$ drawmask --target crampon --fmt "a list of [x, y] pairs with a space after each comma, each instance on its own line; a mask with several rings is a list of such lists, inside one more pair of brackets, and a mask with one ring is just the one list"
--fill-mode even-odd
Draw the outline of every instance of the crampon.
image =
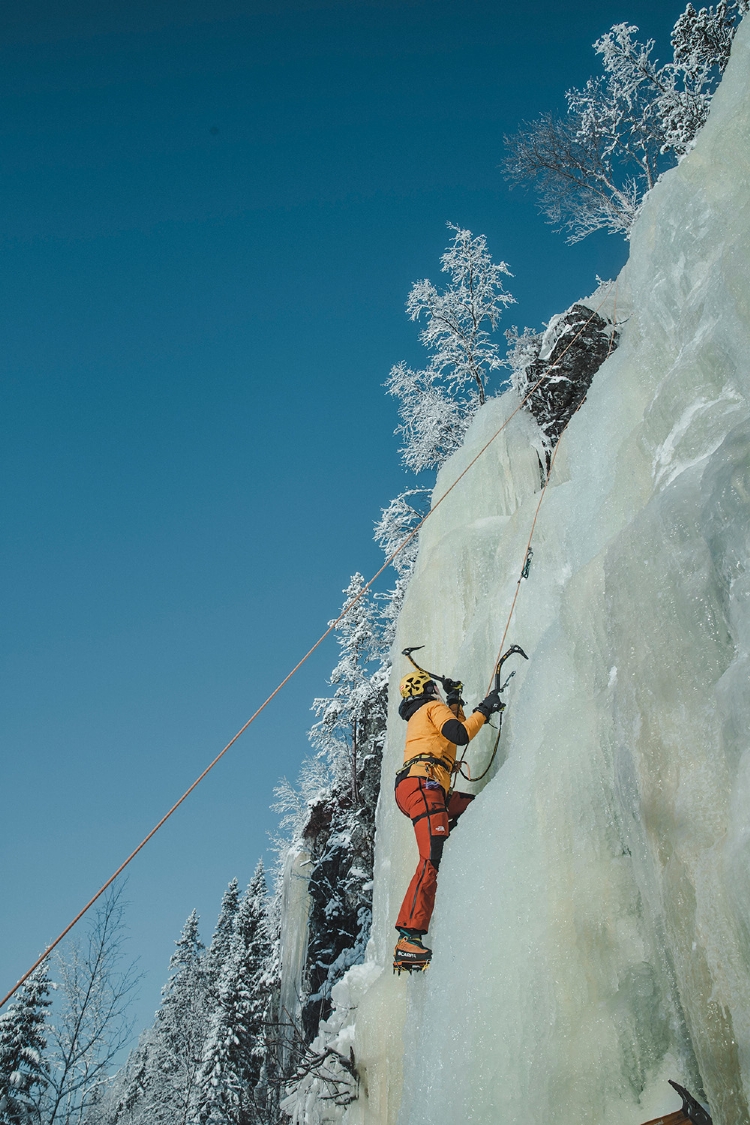
[[429, 967], [432, 951], [424, 946], [418, 937], [412, 937], [402, 936], [397, 943], [394, 951], [393, 972], [400, 975], [404, 970], [410, 973], [424, 971]]

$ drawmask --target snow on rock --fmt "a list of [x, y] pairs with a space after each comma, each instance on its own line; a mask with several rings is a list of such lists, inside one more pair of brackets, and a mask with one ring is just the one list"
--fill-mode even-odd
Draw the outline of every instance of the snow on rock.
[[[354, 1027], [361, 1096], [346, 1110], [347, 1125], [529, 1125], [634, 1125], [679, 1106], [665, 1079], [672, 1077], [709, 1102], [716, 1125], [747, 1124], [750, 1081], [750, 543], [750, 20], [738, 32], [727, 72], [695, 149], [649, 194], [632, 236], [631, 258], [601, 314], [623, 321], [620, 345], [601, 368], [562, 441], [538, 523], [531, 572], [522, 589], [508, 643], [521, 643], [531, 657], [512, 682], [500, 760], [446, 847], [430, 941], [436, 951], [430, 972], [415, 978], [392, 976], [393, 921], [417, 857], [410, 828], [389, 794], [405, 738], [393, 691], [377, 842], [373, 935]], [[426, 666], [465, 679], [472, 707], [487, 686], [521, 565], [540, 486], [536, 423], [521, 411], [422, 530], [419, 562], [401, 615], [395, 649], [423, 643]], [[434, 494], [439, 498], [518, 402], [510, 391], [478, 412], [462, 449], [442, 468]], [[483, 732], [469, 748], [475, 771], [488, 760], [491, 732]], [[305, 1122], [331, 1121], [323, 1101]], [[394, 685], [407, 665], [396, 659]]]
[[576, 303], [564, 313], [552, 317], [544, 333], [537, 336], [528, 349], [522, 375], [516, 374], [512, 384], [540, 426], [547, 448], [545, 462], [549, 464], [551, 449], [584, 399], [595, 374], [617, 345], [618, 333], [614, 325], [598, 313], [599, 306], [614, 307], [607, 299], [610, 287], [606, 286], [599, 297], [595, 295], [590, 304]]
[[383, 970], [371, 961], [349, 969], [344, 978], [331, 989], [334, 1010], [329, 1019], [320, 1023], [317, 1036], [310, 1045], [301, 1069], [307, 1072], [290, 1083], [289, 1093], [281, 1102], [281, 1110], [291, 1118], [291, 1125], [323, 1125], [342, 1121], [347, 1107], [359, 1094], [357, 1077], [345, 1066], [341, 1065], [341, 1060], [353, 1061], [354, 1022], [360, 998]]

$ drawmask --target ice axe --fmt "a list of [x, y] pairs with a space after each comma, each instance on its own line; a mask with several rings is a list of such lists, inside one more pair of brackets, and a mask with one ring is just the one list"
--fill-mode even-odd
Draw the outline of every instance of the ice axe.
[[[511, 645], [499, 659], [495, 668], [494, 683], [495, 689], [499, 694], [503, 692], [515, 674], [515, 670], [511, 671], [507, 678], [502, 683], [502, 669], [508, 658], [514, 655], [519, 655], [528, 661], [529, 657], [519, 645]], [[479, 780], [485, 776], [494, 761], [497, 751], [501, 734], [503, 713], [501, 709], [498, 715], [498, 723], [497, 734], [489, 764], [481, 775], [473, 780]]]
[[[418, 651], [426, 646], [413, 646], [403, 649], [402, 653], [416, 669], [427, 675], [432, 679], [441, 682], [446, 693], [456, 691], [461, 692], [464, 684], [460, 681], [454, 680], [449, 677], [436, 674], [420, 666], [411, 655], [414, 651]], [[510, 651], [506, 655], [510, 655]]]
[[[498, 694], [503, 692], [515, 674], [515, 670], [510, 672], [506, 680], [502, 683], [502, 670], [507, 659], [514, 655], [519, 655], [528, 661], [529, 657], [519, 645], [512, 645], [501, 656], [496, 665], [494, 675], [494, 687]], [[498, 715], [498, 723], [497, 732], [489, 762], [483, 772], [477, 776], [473, 777], [464, 773], [463, 768], [467, 747], [464, 748], [461, 758], [457, 765], [457, 771], [468, 780], [475, 782], [483, 779], [492, 767], [497, 753], [502, 729], [504, 704]], [[452, 793], [453, 785], [450, 791]]]
[[682, 1099], [682, 1112], [689, 1121], [695, 1125], [712, 1125], [712, 1119], [703, 1107], [690, 1093], [687, 1089], [670, 1079], [668, 1081]]
[[501, 694], [509, 683], [512, 678], [515, 674], [515, 670], [511, 671], [504, 683], [501, 683], [503, 666], [509, 657], [517, 654], [528, 660], [528, 656], [519, 645], [511, 645], [499, 659], [495, 669], [495, 689]]

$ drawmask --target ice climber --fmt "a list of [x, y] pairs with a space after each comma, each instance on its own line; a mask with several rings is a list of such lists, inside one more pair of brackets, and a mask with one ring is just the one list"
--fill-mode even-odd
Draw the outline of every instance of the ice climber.
[[467, 719], [462, 711], [461, 682], [443, 679], [447, 694], [445, 703], [435, 682], [426, 671], [414, 670], [401, 679], [399, 714], [407, 723], [404, 763], [396, 775], [395, 797], [400, 811], [412, 820], [419, 852], [417, 869], [405, 895], [396, 923], [399, 936], [394, 953], [394, 969], [422, 969], [429, 963], [431, 952], [420, 940], [428, 931], [436, 894], [437, 876], [445, 840], [461, 815], [473, 799], [473, 795], [457, 792], [449, 794], [457, 747], [467, 745], [493, 713], [501, 712], [505, 706], [496, 689], [487, 696]]

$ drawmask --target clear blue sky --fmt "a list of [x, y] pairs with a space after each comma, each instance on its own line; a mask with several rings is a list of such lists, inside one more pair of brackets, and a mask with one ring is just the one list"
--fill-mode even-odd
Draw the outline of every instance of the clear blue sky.
[[[590, 43], [615, 21], [629, 20], [659, 39], [663, 59], [679, 2], [612, 0], [512, 4], [497, 0], [122, 0], [70, 3], [11, 0], [0, 12], [1, 310], [1, 738], [0, 990], [3, 994], [237, 729], [334, 616], [351, 572], [373, 573], [381, 559], [371, 537], [373, 520], [406, 481], [398, 463], [395, 406], [381, 388], [393, 362], [421, 360], [417, 332], [402, 311], [412, 281], [438, 275], [448, 220], [487, 235], [492, 254], [509, 262], [517, 302], [504, 324], [539, 325], [620, 268], [627, 253], [622, 240], [599, 235], [571, 249], [540, 220], [532, 196], [508, 192], [501, 176], [502, 133], [563, 102], [563, 92], [597, 69]], [[147, 973], [137, 1014], [142, 1027], [155, 1007], [174, 938], [194, 905], [209, 938], [223, 888], [233, 875], [246, 882], [276, 820], [268, 808], [277, 778], [295, 775], [306, 752], [311, 698], [324, 693], [336, 651], [330, 642], [291, 684], [134, 864], [128, 890], [132, 948]]]

